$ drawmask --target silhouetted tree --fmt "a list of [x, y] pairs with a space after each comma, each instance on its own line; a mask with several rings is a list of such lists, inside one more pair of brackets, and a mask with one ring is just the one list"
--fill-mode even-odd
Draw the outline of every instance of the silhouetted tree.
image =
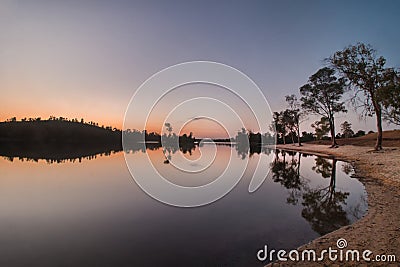
[[266, 132], [268, 133], [264, 133], [264, 135], [262, 135], [262, 144], [267, 144], [272, 145], [270, 144], [275, 144], [275, 140], [276, 141], [274, 137], [275, 136], [272, 136], [270, 132]]
[[301, 105], [296, 96], [297, 95], [291, 94], [293, 95], [289, 95], [285, 96], [285, 99], [288, 105], [288, 110], [287, 114], [289, 119], [288, 124], [289, 124], [292, 131], [296, 132], [297, 137], [298, 145], [301, 146], [300, 133], [300, 125], [302, 122], [305, 116], [304, 112], [302, 112], [301, 107]]
[[170, 136], [173, 129], [170, 123], [166, 123], [163, 125], [167, 128], [166, 129], [169, 133]]
[[305, 142], [312, 141], [314, 140], [314, 136], [312, 132], [308, 132], [304, 131], [302, 133], [302, 141]]
[[284, 145], [285, 143], [286, 145], [285, 135], [286, 137], [286, 128], [284, 120], [283, 112], [274, 112], [273, 115], [273, 121], [270, 127], [270, 130], [274, 132], [278, 139], [281, 138]]
[[358, 137], [365, 136], [366, 132], [365, 134], [365, 131], [361, 130], [358, 130], [357, 133], [354, 134], [354, 137]]
[[316, 137], [319, 141], [324, 136], [330, 131], [330, 127], [328, 119], [325, 117], [323, 117], [319, 120], [321, 121], [315, 121], [311, 126], [315, 131]]
[[240, 132], [239, 130], [235, 139], [236, 141], [236, 145], [235, 147], [238, 154], [244, 160], [249, 152], [250, 145], [249, 147], [249, 138], [247, 132], [248, 131], [244, 128], [242, 128]]
[[388, 80], [390, 81], [388, 85], [382, 88], [379, 92], [379, 98], [381, 99], [383, 107], [383, 119], [388, 122], [393, 124], [400, 125], [400, 73], [393, 73], [394, 78]]
[[315, 114], [323, 116], [327, 118], [329, 122], [331, 135], [331, 147], [336, 147], [337, 145], [335, 137], [335, 127], [334, 114], [341, 112], [348, 112], [345, 108], [344, 104], [341, 100], [344, 90], [345, 83], [344, 79], [338, 79], [335, 75], [335, 70], [326, 67], [319, 70], [309, 78], [309, 82], [300, 88], [302, 107], [304, 109]]
[[353, 136], [354, 135], [354, 131], [351, 128], [351, 123], [350, 123], [346, 121], [345, 121], [341, 124], [341, 128], [342, 136], [345, 138], [349, 138]]
[[290, 136], [293, 144], [295, 143], [294, 138], [295, 132], [295, 128], [294, 117], [291, 110], [287, 109], [283, 111], [282, 112], [282, 124], [283, 124], [285, 128], [285, 132], [286, 132], [291, 135]]
[[[376, 115], [377, 131], [378, 131], [376, 144], [375, 145], [375, 150], [379, 150], [382, 149], [382, 105], [383, 103], [380, 91], [388, 87], [396, 76], [395, 72], [393, 68], [385, 68], [386, 59], [383, 56], [377, 57], [376, 50], [372, 48], [372, 46], [361, 43], [357, 43], [333, 54], [330, 58], [331, 64], [346, 78], [347, 78], [354, 90], [354, 95], [352, 99], [353, 104], [357, 107], [360, 100], [364, 109], [361, 115], [371, 116]], [[360, 97], [360, 92], [363, 95]]]

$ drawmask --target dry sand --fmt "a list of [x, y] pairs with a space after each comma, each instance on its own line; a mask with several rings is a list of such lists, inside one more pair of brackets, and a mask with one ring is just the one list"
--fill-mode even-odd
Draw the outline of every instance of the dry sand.
[[270, 266], [400, 266], [400, 147], [396, 147], [386, 148], [382, 151], [378, 152], [373, 151], [371, 147], [367, 147], [348, 145], [337, 148], [330, 148], [324, 145], [310, 144], [305, 144], [301, 147], [291, 145], [278, 145], [277, 148], [283, 149], [317, 153], [331, 155], [343, 160], [353, 163], [356, 172], [355, 177], [364, 184], [368, 195], [368, 212], [364, 217], [350, 226], [346, 226], [312, 241], [308, 244], [301, 246], [298, 250], [310, 249], [314, 249], [318, 252], [329, 247], [336, 248], [336, 242], [339, 238], [343, 238], [347, 240], [348, 245], [346, 249], [357, 249], [361, 252], [367, 249], [372, 251], [374, 255], [379, 254], [394, 254], [396, 257], [396, 262], [392, 263], [364, 262], [342, 262], [338, 261], [332, 262], [327, 259], [323, 262], [278, 262], [267, 265]]

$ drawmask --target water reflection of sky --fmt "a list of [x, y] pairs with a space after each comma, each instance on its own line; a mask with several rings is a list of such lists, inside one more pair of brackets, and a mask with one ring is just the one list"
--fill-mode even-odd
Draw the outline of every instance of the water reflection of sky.
[[[313, 169], [317, 158], [313, 156], [300, 157], [299, 173], [305, 185], [301, 187], [297, 204], [288, 204], [288, 198], [294, 188], [286, 188], [283, 184], [292, 184], [279, 178], [275, 183], [272, 172], [256, 193], [248, 194], [251, 170], [257, 158], [266, 154], [253, 154], [249, 161], [249, 167], [240, 183], [226, 196], [220, 200], [204, 207], [187, 209], [168, 206], [156, 201], [140, 190], [130, 176], [122, 152], [91, 160], [84, 160], [80, 163], [48, 164], [44, 161], [28, 162], [0, 160], [1, 175], [0, 182], [0, 245], [2, 249], [1, 266], [54, 266], [58, 265], [73, 266], [152, 266], [156, 265], [171, 266], [263, 266], [256, 259], [256, 251], [266, 244], [271, 248], [294, 248], [315, 238], [320, 235], [302, 215], [304, 211], [303, 196], [315, 189], [329, 187], [331, 178], [324, 178]], [[169, 164], [165, 164], [162, 150], [149, 151], [149, 156], [159, 171], [169, 175], [173, 181], [188, 185], [195, 185], [209, 182], [223, 169], [229, 154], [233, 154], [233, 162], [242, 160], [233, 147], [219, 146], [215, 163], [202, 174], [195, 176], [180, 173]], [[354, 214], [361, 217], [366, 208], [364, 188], [360, 182], [349, 177], [343, 170], [345, 163], [337, 161], [335, 192], [350, 192], [344, 202], [340, 204], [349, 223], [355, 220]], [[293, 162], [299, 160], [299, 154], [291, 155], [285, 153], [287, 173], [294, 167]], [[134, 157], [139, 169], [141, 162], [147, 158], [146, 154], [139, 152], [127, 156]], [[196, 159], [199, 151], [195, 151], [186, 157]], [[278, 160], [283, 160], [283, 155], [279, 154]], [[294, 178], [284, 173], [286, 179]], [[264, 166], [266, 170], [270, 168], [269, 163]]]

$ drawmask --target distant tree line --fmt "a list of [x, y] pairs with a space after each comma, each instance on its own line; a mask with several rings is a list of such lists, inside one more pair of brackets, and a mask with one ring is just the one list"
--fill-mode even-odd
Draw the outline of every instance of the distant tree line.
[[[40, 122], [49, 121], [70, 122], [77, 123], [94, 126], [104, 129], [108, 130], [121, 132], [121, 130], [115, 127], [109, 126], [100, 125], [97, 123], [92, 121], [86, 122], [82, 117], [79, 121], [77, 118], [71, 119], [64, 117], [60, 117], [50, 116], [49, 118], [44, 120], [40, 117], [30, 118], [23, 118], [19, 120], [15, 117], [10, 118], [5, 120], [4, 122]], [[139, 131], [135, 129], [128, 129], [124, 131], [127, 135], [134, 137], [136, 136], [138, 140], [139, 138], [146, 137], [142, 140], [151, 141], [161, 141], [161, 135], [155, 132], [148, 133], [147, 130]], [[169, 134], [164, 134], [165, 137], [170, 138], [178, 138], [178, 137], [175, 133], [172, 133], [172, 128], [170, 123], [166, 123], [166, 127]], [[185, 134], [179, 136], [182, 140], [187, 141], [194, 139], [192, 131], [189, 135]]]
[[273, 135], [272, 134], [268, 132], [263, 134], [259, 133], [255, 133], [250, 130], [246, 130], [245, 128], [242, 128], [241, 131], [238, 131], [236, 137], [231, 139], [231, 141], [242, 144], [255, 145], [266, 144], [266, 145], [275, 143], [275, 139]]
[[[71, 119], [69, 119], [65, 117], [61, 117], [49, 116], [49, 118], [47, 119], [43, 119], [40, 117], [31, 118], [27, 118], [25, 117], [20, 120], [20, 122], [25, 122], [44, 121], [56, 121], [69, 122], [80, 123], [82, 124], [95, 126], [108, 130], [117, 131], [121, 131], [121, 130], [111, 126], [105, 126], [103, 125], [99, 126], [99, 124], [93, 121], [87, 122], [82, 118], [79, 121], [77, 118]], [[17, 118], [15, 116], [4, 121], [5, 122], [18, 122]]]
[[123, 132], [123, 138], [128, 141], [135, 142], [151, 142], [162, 143], [166, 145], [183, 144], [194, 143], [196, 140], [191, 131], [188, 136], [186, 133], [180, 136], [175, 133], [173, 133], [173, 129], [170, 123], [165, 123], [166, 130], [168, 133], [161, 134], [154, 132], [148, 132], [147, 130], [139, 131], [135, 129], [128, 129]]
[[129, 129], [123, 131], [114, 127], [101, 125], [93, 121], [85, 122], [84, 119], [70, 119], [63, 117], [50, 116], [47, 120], [43, 120], [39, 117], [35, 118], [23, 118], [19, 122], [15, 116], [0, 123], [0, 142], [26, 142], [53, 143], [109, 143], [118, 144], [121, 148], [121, 144], [122, 137], [131, 142], [153, 142], [161, 144], [162, 139], [167, 145], [176, 144], [194, 144], [195, 140], [192, 131], [189, 135], [185, 134], [179, 136], [172, 132], [172, 128], [169, 122], [167, 128], [168, 134], [161, 135], [155, 132], [149, 132], [146, 130], [141, 131]]

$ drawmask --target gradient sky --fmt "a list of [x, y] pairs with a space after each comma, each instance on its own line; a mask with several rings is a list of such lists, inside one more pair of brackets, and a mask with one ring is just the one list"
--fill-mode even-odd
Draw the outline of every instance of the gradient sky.
[[[23, 1], [1, 0], [0, 5], [0, 86], [2, 94], [0, 101], [0, 121], [12, 117], [39, 117], [46, 118], [51, 115], [92, 120], [107, 125], [121, 127], [125, 110], [134, 91], [150, 76], [166, 67], [186, 61], [207, 60], [228, 64], [244, 72], [256, 82], [266, 96], [273, 110], [280, 110], [285, 107], [284, 96], [298, 91], [308, 78], [324, 64], [323, 59], [348, 45], [358, 42], [370, 43], [386, 58], [388, 66], [400, 67], [399, 45], [400, 41], [400, 1], [81, 1]], [[337, 125], [345, 119], [352, 122], [354, 129], [375, 130], [374, 120], [360, 121], [354, 112], [338, 116]], [[312, 118], [303, 124], [306, 130], [316, 118]]]

